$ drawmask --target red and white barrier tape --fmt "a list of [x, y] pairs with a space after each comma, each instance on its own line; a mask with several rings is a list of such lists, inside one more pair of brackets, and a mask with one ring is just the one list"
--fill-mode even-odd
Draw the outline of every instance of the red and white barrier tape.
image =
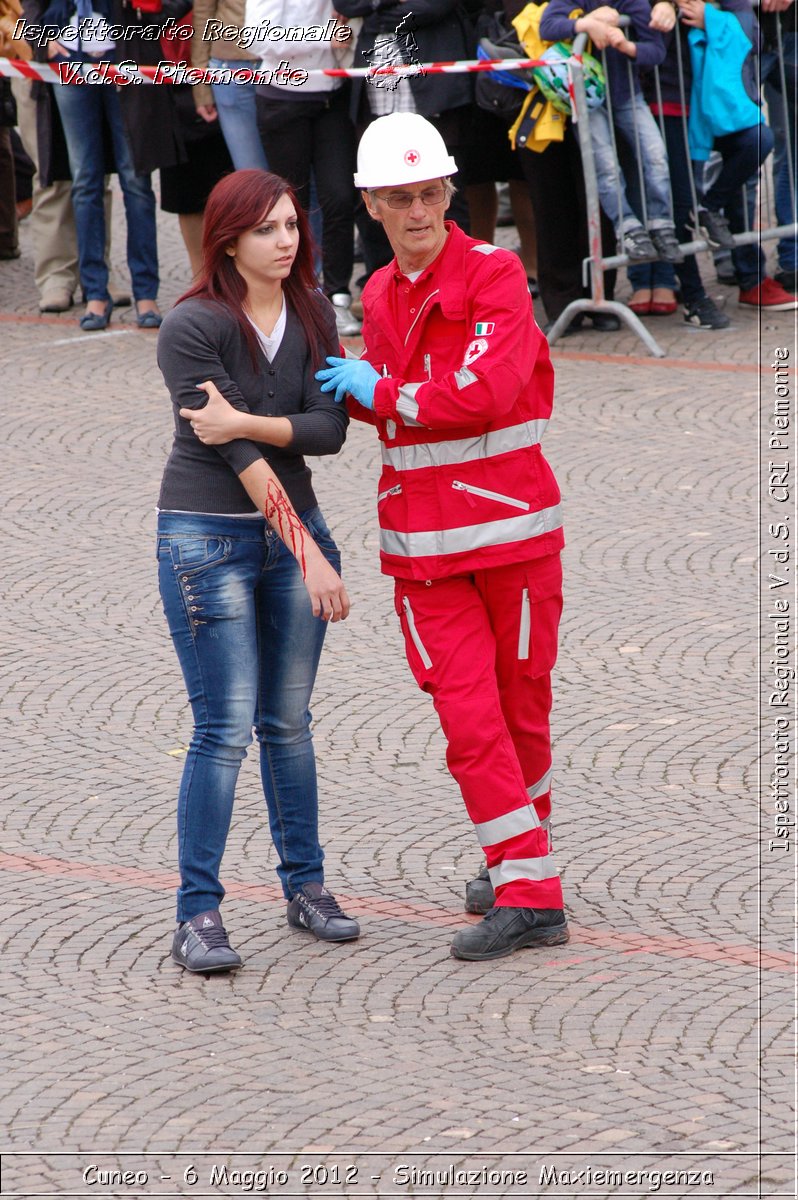
[[4, 58], [0, 58], [0, 76], [43, 81], [49, 83], [118, 83], [122, 85], [147, 83], [164, 84], [188, 83], [193, 85], [219, 82], [289, 84], [300, 86], [291, 76], [302, 75], [301, 86], [310, 80], [323, 77], [346, 78], [412, 77], [421, 74], [467, 73], [497, 70], [518, 70], [546, 64], [536, 59], [469, 60], [360, 68], [331, 68], [297, 72], [285, 61], [276, 70], [244, 67], [233, 69], [195, 68], [165, 60], [156, 66], [140, 66], [132, 62], [113, 64], [109, 62], [51, 64]]

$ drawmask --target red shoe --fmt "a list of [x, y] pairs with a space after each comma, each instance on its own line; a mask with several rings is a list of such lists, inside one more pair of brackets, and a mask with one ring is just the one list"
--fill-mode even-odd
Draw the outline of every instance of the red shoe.
[[628, 306], [630, 310], [639, 316], [649, 315], [652, 310], [652, 306], [651, 289], [642, 288], [637, 290], [632, 296], [648, 292], [648, 299], [642, 300], [629, 299]]
[[678, 306], [676, 301], [664, 302], [658, 302], [652, 300], [650, 308], [651, 315], [670, 315], [676, 312]]
[[798, 309], [798, 297], [789, 293], [771, 277], [764, 277], [759, 285], [746, 290], [740, 290], [738, 301], [741, 305], [757, 308], [766, 308], [772, 311], [788, 311]]

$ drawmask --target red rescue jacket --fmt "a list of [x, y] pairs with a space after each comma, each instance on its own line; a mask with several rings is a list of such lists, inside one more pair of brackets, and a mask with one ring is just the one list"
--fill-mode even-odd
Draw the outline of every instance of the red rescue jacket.
[[515, 253], [474, 240], [447, 221], [449, 236], [441, 254], [419, 279], [426, 283], [416, 315], [408, 329], [396, 329], [393, 289], [398, 288], [396, 260], [373, 275], [364, 292], [363, 357], [385, 376], [376, 386], [373, 415], [351, 403], [351, 414], [376, 423], [382, 445], [383, 466], [378, 498], [382, 571], [406, 579], [431, 579], [529, 560], [559, 551], [564, 544], [557, 482], [538, 444], [552, 411], [553, 375], [547, 341], [534, 320], [523, 266]]

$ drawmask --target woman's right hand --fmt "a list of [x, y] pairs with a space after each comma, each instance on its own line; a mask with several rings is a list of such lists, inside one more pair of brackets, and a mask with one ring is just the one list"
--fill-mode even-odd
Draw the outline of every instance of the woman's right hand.
[[341, 578], [332, 566], [326, 560], [316, 544], [307, 536], [304, 548], [304, 582], [311, 600], [313, 615], [334, 622], [345, 619], [350, 612], [350, 603], [346, 589]]

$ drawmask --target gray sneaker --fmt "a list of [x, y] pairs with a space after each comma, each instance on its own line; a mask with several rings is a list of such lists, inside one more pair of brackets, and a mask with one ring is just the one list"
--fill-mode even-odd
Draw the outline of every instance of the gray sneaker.
[[723, 248], [735, 249], [734, 236], [731, 232], [725, 216], [719, 212], [700, 206], [696, 211], [691, 211], [688, 220], [688, 229], [699, 239], [703, 238], [711, 249]]
[[320, 940], [340, 942], [359, 938], [360, 930], [358, 922], [348, 916], [343, 912], [332, 894], [319, 882], [311, 882], [302, 886], [289, 902], [287, 908], [287, 920], [290, 927], [310, 932]]
[[350, 337], [359, 335], [363, 326], [352, 312], [350, 295], [346, 293], [337, 293], [332, 295], [330, 299], [335, 311], [337, 331], [340, 337]]
[[175, 931], [172, 948], [172, 960], [191, 972], [208, 974], [236, 970], [242, 966], [241, 957], [231, 947], [218, 910], [210, 910], [196, 916], [182, 925]]

